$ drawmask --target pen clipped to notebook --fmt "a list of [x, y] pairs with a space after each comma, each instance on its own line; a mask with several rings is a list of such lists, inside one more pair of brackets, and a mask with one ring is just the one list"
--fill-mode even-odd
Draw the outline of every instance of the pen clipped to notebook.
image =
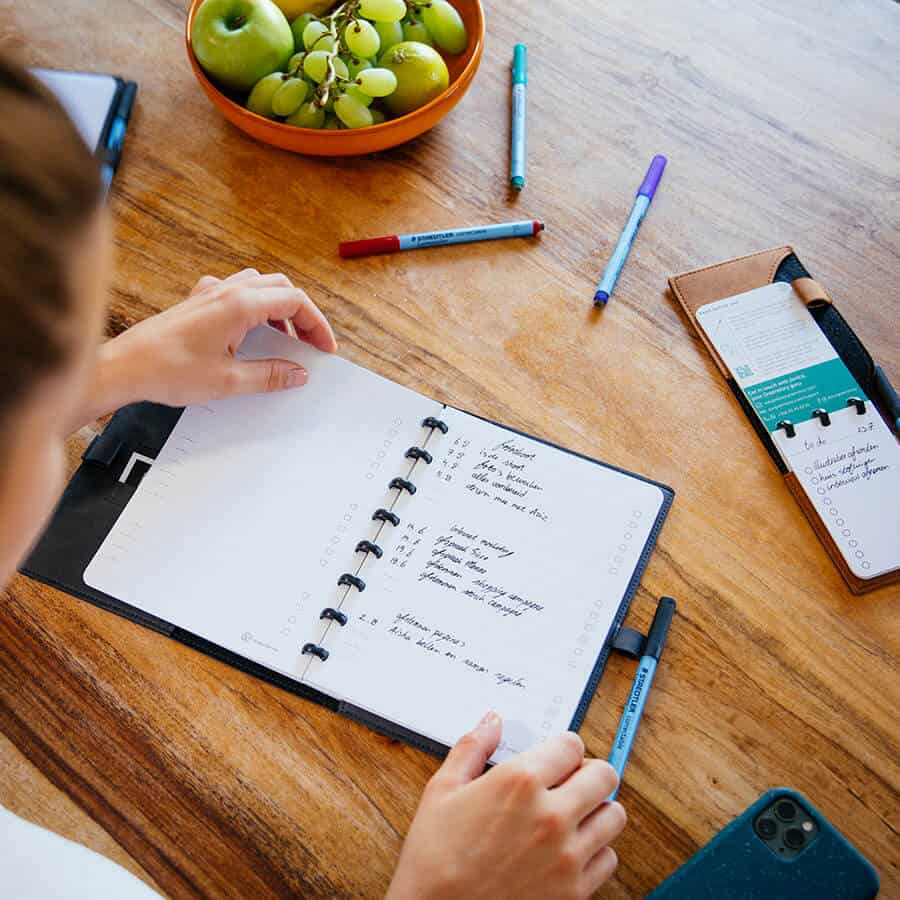
[[[643, 654], [638, 666], [633, 685], [624, 709], [609, 758], [610, 763], [619, 775], [620, 783], [628, 760], [654, 677], [658, 663], [661, 657], [676, 608], [676, 601], [669, 597], [662, 597], [659, 601], [647, 638]], [[618, 787], [608, 799], [614, 800], [618, 792]]]

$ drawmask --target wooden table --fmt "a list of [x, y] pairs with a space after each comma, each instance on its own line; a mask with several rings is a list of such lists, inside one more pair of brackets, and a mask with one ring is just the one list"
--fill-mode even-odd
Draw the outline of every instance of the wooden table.
[[[877, 865], [886, 897], [898, 897], [898, 589], [851, 596], [665, 288], [667, 275], [783, 242], [792, 242], [895, 381], [899, 381], [897, 171], [900, 10], [887, 0], [853, 3], [702, 0], [594, 3], [488, 1], [489, 38], [481, 71], [463, 103], [436, 130], [408, 146], [370, 158], [334, 161], [297, 157], [255, 144], [223, 122], [194, 84], [182, 47], [183, 0], [69, 0], [60, 4], [0, 2], [0, 41], [35, 64], [124, 73], [140, 82], [139, 102], [111, 200], [119, 255], [110, 322], [113, 331], [178, 301], [202, 272], [222, 275], [245, 265], [284, 271], [304, 286], [332, 319], [344, 356], [408, 386], [671, 484], [679, 493], [628, 620], [645, 627], [658, 594], [674, 595], [681, 609], [621, 794], [631, 824], [617, 843], [622, 866], [603, 897], [638, 897], [653, 887], [767, 788], [785, 783], [804, 792]], [[0, 629], [0, 800], [130, 864], [170, 895], [376, 897], [383, 893], [433, 759], [61, 593], [18, 577], [3, 595]], [[549, 229], [540, 241], [462, 247], [344, 263], [335, 254], [338, 239], [528, 216], [544, 217]], [[609, 308], [597, 315], [589, 302], [648, 160], [657, 151], [669, 155], [670, 167]], [[509, 62], [514, 41], [527, 40], [531, 53], [529, 184], [517, 203], [506, 197]], [[581, 732], [591, 753], [605, 757], [635, 666], [612, 659]], [[70, 442], [72, 466], [92, 431], [87, 428]]]

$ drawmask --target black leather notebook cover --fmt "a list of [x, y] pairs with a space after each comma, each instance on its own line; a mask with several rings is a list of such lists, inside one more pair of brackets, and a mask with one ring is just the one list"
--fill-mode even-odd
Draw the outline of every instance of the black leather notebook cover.
[[[82, 463], [70, 481], [46, 531], [21, 569], [21, 573], [166, 635], [235, 668], [359, 721], [377, 732], [405, 742], [442, 758], [450, 748], [346, 702], [341, 702], [317, 690], [94, 589], [85, 584], [82, 575], [178, 421], [182, 409], [141, 402], [121, 409], [84, 452]], [[598, 656], [569, 728], [578, 731], [597, 687], [617, 633], [621, 627], [672, 502], [675, 492], [669, 487], [579, 454], [572, 454], [658, 486], [665, 498], [621, 603], [604, 647]], [[574, 452], [530, 435], [523, 435], [569, 453]], [[492, 422], [517, 434], [515, 430]]]

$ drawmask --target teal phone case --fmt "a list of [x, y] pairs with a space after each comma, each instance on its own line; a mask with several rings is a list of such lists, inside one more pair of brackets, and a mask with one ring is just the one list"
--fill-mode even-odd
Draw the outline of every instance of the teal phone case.
[[[719, 832], [716, 836], [648, 896], [646, 900], [825, 900], [870, 900], [878, 895], [879, 879], [874, 868], [801, 794], [786, 788], [777, 788], [766, 793], [742, 814]], [[805, 850], [793, 859], [780, 858], [755, 834], [754, 823], [760, 813], [781, 797], [789, 798], [806, 809], [818, 827], [818, 834]]]

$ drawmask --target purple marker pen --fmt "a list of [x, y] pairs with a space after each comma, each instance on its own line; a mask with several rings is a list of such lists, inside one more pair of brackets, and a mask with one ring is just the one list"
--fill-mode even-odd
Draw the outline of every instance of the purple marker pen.
[[594, 303], [598, 306], [605, 306], [628, 256], [634, 239], [655, 192], [667, 162], [666, 157], [658, 155], [653, 158], [638, 192], [630, 215], [612, 255], [606, 267], [594, 296]]

